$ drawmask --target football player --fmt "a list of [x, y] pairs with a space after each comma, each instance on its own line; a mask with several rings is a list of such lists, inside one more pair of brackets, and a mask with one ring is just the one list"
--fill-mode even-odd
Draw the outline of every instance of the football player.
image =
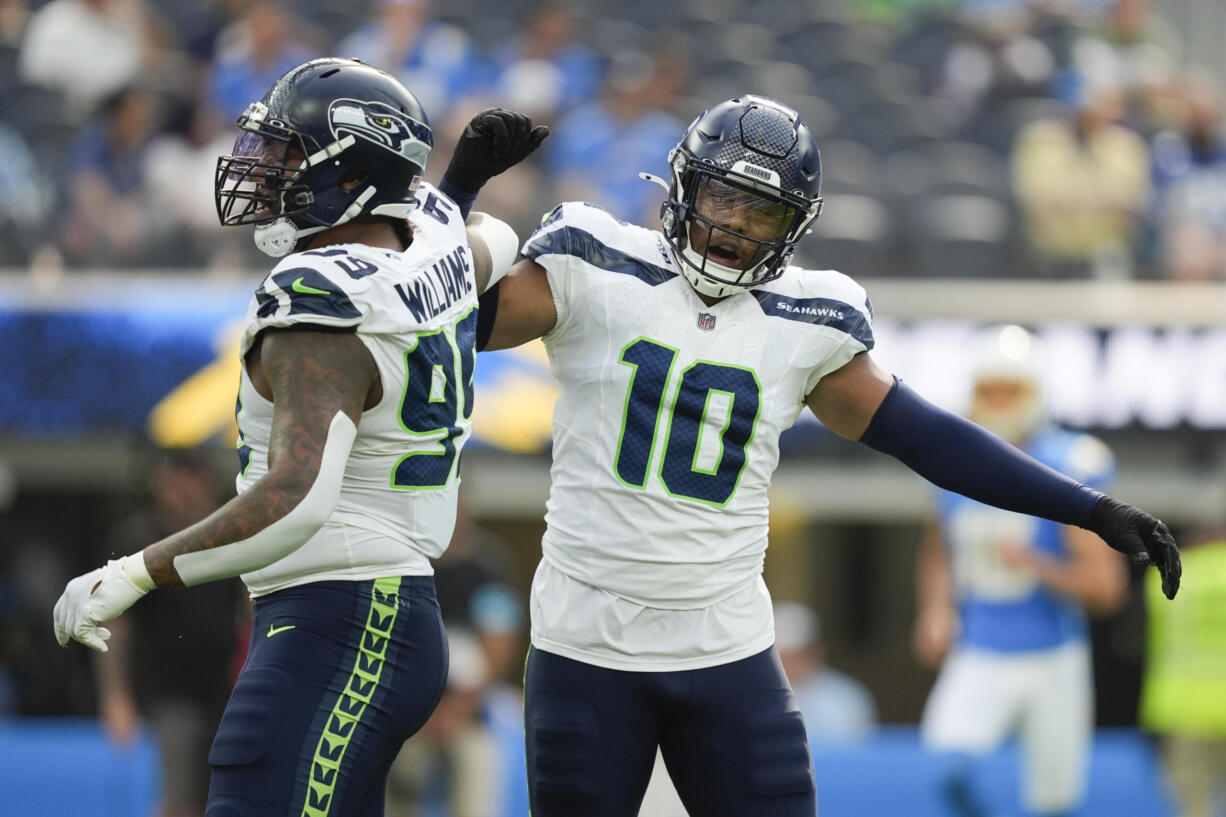
[[[960, 817], [987, 817], [989, 812], [976, 791], [973, 760], [996, 750], [1011, 733], [1019, 736], [1023, 761], [1024, 797], [1029, 812], [1040, 816], [1072, 814], [1081, 801], [1093, 725], [1093, 688], [1085, 613], [1108, 614], [1120, 608], [1127, 594], [1127, 577], [1123, 561], [1087, 530], [985, 506], [956, 493], [941, 492], [939, 502], [940, 523], [931, 525], [920, 555], [914, 645], [919, 659], [932, 667], [945, 660], [923, 715], [922, 734], [925, 747], [944, 755], [942, 791]], [[1092, 436], [1061, 430], [1047, 419], [1033, 336], [1020, 326], [993, 327], [984, 334], [973, 364], [970, 418], [1053, 469], [1099, 489], [1112, 477], [1113, 459], [1108, 447]]]
[[1057, 474], [976, 425], [931, 405], [872, 362], [872, 313], [864, 290], [844, 274], [791, 267], [792, 252], [821, 212], [819, 148], [797, 112], [769, 98], [746, 96], [719, 103], [696, 118], [671, 154], [661, 232], [628, 224], [591, 205], [566, 202], [552, 211], [523, 246], [524, 258], [481, 299], [477, 346], [496, 350], [542, 336], [561, 389], [555, 408], [552, 480], [542, 554], [531, 592], [531, 648], [526, 669], [526, 723], [529, 784], [533, 817], [630, 817], [635, 814], [659, 746], [678, 792], [693, 817], [814, 815], [814, 776], [804, 728], [775, 651], [770, 597], [761, 578], [768, 527], [767, 489], [779, 456], [779, 436], [806, 406], [834, 432], [896, 456], [931, 481], [991, 504], [1091, 528], [1113, 547], [1162, 569], [1168, 596], [1177, 590], [1180, 571], [1176, 547], [1164, 525], [1150, 515]]
[[[447, 670], [446, 647], [428, 561], [444, 550], [456, 519], [459, 453], [470, 433], [477, 293], [511, 264], [519, 241], [508, 226], [488, 217], [465, 222], [451, 198], [420, 181], [433, 141], [425, 113], [414, 96], [392, 76], [356, 61], [319, 58], [290, 70], [240, 116], [234, 152], [218, 160], [214, 192], [222, 225], [255, 225], [255, 244], [280, 260], [254, 293], [242, 342], [243, 363], [237, 409], [240, 430], [238, 496], [198, 524], [70, 581], [54, 611], [55, 636], [106, 651], [106, 623], [153, 589], [241, 575], [255, 600], [251, 647], [210, 750], [209, 817], [382, 814], [386, 772], [404, 740], [422, 725], [440, 698]], [[466, 130], [443, 182], [470, 198], [485, 180], [528, 156], [546, 134], [521, 114], [493, 109], [478, 114]]]

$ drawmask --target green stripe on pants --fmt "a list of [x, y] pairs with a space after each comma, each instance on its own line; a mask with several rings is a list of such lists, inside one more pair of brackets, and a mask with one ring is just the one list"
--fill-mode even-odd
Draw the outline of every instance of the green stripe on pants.
[[397, 612], [400, 576], [375, 579], [372, 590], [370, 608], [353, 669], [345, 687], [332, 709], [314, 754], [306, 799], [301, 811], [302, 817], [325, 817], [329, 816], [339, 770], [349, 743], [378, 685]]

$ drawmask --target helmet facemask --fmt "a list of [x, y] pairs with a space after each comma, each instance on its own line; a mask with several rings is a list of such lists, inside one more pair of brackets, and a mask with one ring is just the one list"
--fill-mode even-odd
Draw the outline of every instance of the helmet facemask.
[[273, 126], [262, 121], [267, 109], [262, 103], [253, 103], [236, 123], [240, 131], [230, 155], [219, 157], [215, 177], [215, 201], [222, 226], [266, 224], [301, 213], [315, 201], [309, 187], [301, 183], [308, 166], [306, 158], [309, 154], [301, 136], [286, 129]]
[[799, 239], [820, 212], [821, 201], [782, 191], [778, 186], [741, 172], [726, 170], [687, 158], [680, 149], [673, 154], [673, 183], [662, 213], [663, 227], [687, 280], [700, 293], [718, 299], [781, 277]]

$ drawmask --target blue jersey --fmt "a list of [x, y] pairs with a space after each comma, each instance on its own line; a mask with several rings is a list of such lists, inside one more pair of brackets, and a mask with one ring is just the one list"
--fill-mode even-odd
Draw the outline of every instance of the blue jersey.
[[[956, 493], [941, 491], [939, 504], [944, 542], [950, 557], [953, 584], [960, 617], [960, 645], [1003, 652], [1049, 649], [1086, 636], [1085, 617], [1080, 605], [1044, 587], [1026, 570], [1012, 567], [1001, 558], [1001, 550], [1008, 547], [1035, 550], [1057, 559], [1068, 557], [1062, 524], [986, 506]], [[1027, 453], [1048, 466], [1092, 487], [1102, 488], [1113, 474], [1114, 466], [1110, 452], [1102, 442], [1088, 435], [1050, 427], [1037, 432], [1024, 447]]]

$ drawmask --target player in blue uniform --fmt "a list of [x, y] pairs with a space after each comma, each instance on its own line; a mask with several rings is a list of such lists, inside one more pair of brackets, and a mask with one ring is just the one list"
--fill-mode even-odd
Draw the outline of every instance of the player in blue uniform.
[[[985, 817], [989, 813], [976, 792], [973, 759], [997, 749], [1010, 734], [1018, 734], [1023, 761], [1024, 799], [1030, 813], [1055, 816], [1072, 813], [1080, 802], [1093, 725], [1092, 679], [1085, 613], [1113, 613], [1124, 601], [1128, 584], [1123, 561], [1085, 530], [985, 506], [956, 493], [942, 492], [939, 498], [939, 523], [930, 528], [917, 569], [919, 610], [914, 635], [917, 654], [928, 665], [945, 661], [924, 713], [922, 730], [925, 746], [945, 755], [943, 792], [959, 817]], [[1056, 428], [1046, 419], [1033, 337], [1019, 326], [988, 329], [973, 362], [971, 417], [1053, 469], [1095, 488], [1105, 488], [1114, 470], [1110, 451], [1097, 438]]]
[[1168, 596], [1179, 587], [1179, 558], [1169, 531], [1154, 517], [1053, 472], [977, 426], [932, 406], [872, 363], [872, 315], [864, 289], [840, 273], [788, 265], [797, 244], [821, 211], [818, 144], [794, 110], [773, 100], [748, 95], [716, 105], [695, 119], [672, 152], [660, 232], [628, 224], [593, 206], [567, 202], [551, 212], [522, 248], [526, 258], [481, 299], [478, 348], [504, 348], [542, 337], [560, 388], [554, 416], [553, 464], [542, 555], [531, 593], [531, 643], [526, 672], [526, 724], [529, 785], [533, 817], [632, 817], [638, 809], [659, 746], [678, 792], [692, 817], [787, 817], [816, 814], [814, 778], [803, 725], [773, 646], [771, 602], [760, 575], [767, 541], [767, 488], [778, 460], [780, 435], [807, 406], [830, 430], [891, 454], [937, 484], [1006, 508], [1091, 528], [1115, 548], [1161, 568]]
[[[489, 218], [464, 219], [447, 195], [419, 181], [433, 142], [425, 113], [413, 95], [391, 76], [353, 60], [320, 59], [293, 68], [239, 118], [234, 153], [219, 159], [214, 190], [223, 225], [253, 224], [259, 249], [281, 260], [254, 293], [242, 342], [238, 495], [203, 521], [69, 582], [53, 613], [56, 637], [106, 652], [104, 624], [153, 589], [241, 575], [255, 600], [251, 648], [213, 742], [207, 817], [382, 815], [386, 772], [404, 740], [425, 722], [443, 690], [448, 658], [429, 563], [445, 549], [455, 523], [459, 452], [470, 432], [477, 292], [514, 259], [517, 240], [508, 226]], [[492, 109], [473, 118], [449, 167], [465, 194], [530, 153], [546, 134], [517, 113]]]

